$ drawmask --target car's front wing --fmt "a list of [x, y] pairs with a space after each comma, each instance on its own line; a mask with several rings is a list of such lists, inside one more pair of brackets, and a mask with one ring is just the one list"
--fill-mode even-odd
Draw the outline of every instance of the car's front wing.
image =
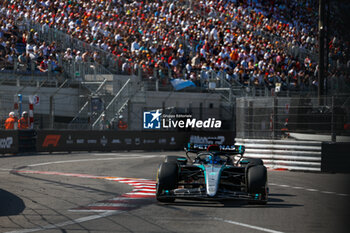
[[221, 190], [219, 189], [216, 195], [212, 197], [208, 195], [207, 194], [205, 189], [203, 188], [192, 188], [194, 189], [180, 188], [182, 189], [167, 190], [158, 196], [162, 197], [170, 197], [186, 199], [198, 199], [219, 200], [227, 199], [238, 200], [246, 200], [251, 201], [262, 200], [262, 195], [260, 194], [251, 194], [246, 192], [238, 191], [233, 191]]

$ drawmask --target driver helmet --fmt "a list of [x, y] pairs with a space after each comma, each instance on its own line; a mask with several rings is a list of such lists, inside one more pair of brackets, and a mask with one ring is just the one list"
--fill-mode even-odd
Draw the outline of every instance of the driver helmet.
[[207, 163], [212, 164], [217, 164], [221, 162], [221, 160], [220, 156], [213, 155], [209, 155], [206, 160]]
[[214, 163], [213, 162], [213, 157], [214, 156], [210, 155], [206, 158], [206, 162], [210, 164]]

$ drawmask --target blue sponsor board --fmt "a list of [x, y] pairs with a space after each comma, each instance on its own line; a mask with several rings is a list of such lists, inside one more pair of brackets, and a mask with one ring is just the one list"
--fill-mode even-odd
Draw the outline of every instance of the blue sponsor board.
[[158, 109], [157, 111], [154, 111], [144, 112], [143, 117], [143, 128], [146, 129], [160, 129], [161, 127], [161, 114]]

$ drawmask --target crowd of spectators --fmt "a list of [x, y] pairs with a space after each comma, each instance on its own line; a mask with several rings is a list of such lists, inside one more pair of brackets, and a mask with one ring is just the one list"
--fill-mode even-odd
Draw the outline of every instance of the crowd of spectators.
[[[317, 51], [317, 11], [318, 1], [314, 0], [299, 1], [289, 0], [264, 1], [260, 0], [242, 1], [226, 0], [197, 1], [185, 0], [173, 1], [159, 0], [155, 1], [137, 0], [93, 0], [89, 1], [81, 0], [72, 1], [68, 0], [59, 1], [51, 0], [4, 0], [1, 7], [2, 21], [1, 31], [6, 31], [14, 20], [32, 20], [43, 25], [43, 29], [48, 28], [55, 28], [104, 51], [111, 53], [122, 59], [121, 70], [126, 73], [133, 69], [141, 68], [146, 78], [158, 77], [162, 83], [168, 83], [168, 77], [189, 79], [197, 83], [208, 80], [213, 72], [217, 74], [224, 72], [227, 80], [245, 85], [267, 86], [272, 89], [277, 83], [281, 83], [282, 88], [309, 88], [317, 86], [317, 63], [308, 57], [302, 60], [291, 55], [286, 49], [293, 46], [313, 52]], [[33, 59], [33, 52], [45, 62], [56, 59], [55, 44], [48, 45], [35, 40], [35, 33], [28, 32], [17, 36], [16, 40], [26, 42], [26, 59]], [[64, 56], [66, 60], [87, 61], [91, 59], [98, 62], [100, 54], [66, 49]], [[344, 44], [334, 39], [332, 50], [336, 50]], [[343, 48], [341, 56], [348, 58], [347, 50]], [[277, 36], [280, 40], [273, 40], [265, 34]], [[5, 37], [2, 45], [9, 40]], [[45, 71], [47, 67], [43, 66], [41, 70]], [[10, 41], [9, 48], [14, 44]], [[5, 52], [8, 57], [13, 56]]]
[[59, 55], [57, 51], [55, 42], [48, 44], [44, 41], [39, 41], [38, 37], [38, 33], [31, 30], [26, 30], [17, 26], [14, 18], [0, 15], [0, 64], [1, 70], [15, 70], [25, 73], [30, 73], [34, 72], [41, 73], [45, 73], [49, 71], [49, 65], [53, 72], [62, 72], [61, 68], [58, 64]]

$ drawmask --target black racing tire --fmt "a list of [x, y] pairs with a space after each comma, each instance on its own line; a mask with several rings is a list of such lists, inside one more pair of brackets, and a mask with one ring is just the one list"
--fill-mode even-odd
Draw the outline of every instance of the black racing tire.
[[267, 202], [268, 197], [267, 188], [267, 170], [265, 166], [261, 165], [255, 165], [248, 168], [247, 177], [247, 184], [248, 192], [251, 194], [261, 194], [263, 199], [259, 200], [254, 200], [250, 201], [250, 203], [257, 204], [266, 204]]
[[162, 194], [163, 190], [172, 190], [176, 188], [177, 187], [178, 175], [178, 164], [175, 162], [163, 162], [160, 166], [158, 172], [157, 178], [156, 193], [156, 199], [161, 202], [174, 202], [175, 198], [173, 197], [159, 196]]
[[[187, 163], [187, 158], [186, 158], [182, 156], [178, 156], [168, 155], [170, 156], [166, 156], [164, 162], [173, 163], [177, 163], [181, 165], [186, 165]], [[184, 159], [183, 161], [179, 161], [178, 158]]]

